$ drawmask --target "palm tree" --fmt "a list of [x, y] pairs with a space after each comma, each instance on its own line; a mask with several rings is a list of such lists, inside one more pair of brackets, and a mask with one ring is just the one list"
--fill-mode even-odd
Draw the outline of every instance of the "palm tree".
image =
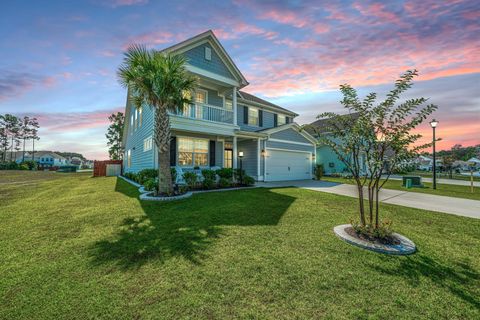
[[193, 90], [197, 83], [197, 79], [186, 71], [185, 67], [187, 60], [183, 55], [166, 54], [155, 50], [149, 50], [140, 45], [131, 45], [124, 54], [124, 60], [117, 72], [120, 84], [127, 89], [130, 101], [138, 108], [146, 104], [155, 110], [154, 126], [154, 139], [158, 151], [159, 167], [158, 192], [166, 194], [173, 194], [173, 188], [170, 165], [170, 148], [171, 134], [169, 116], [169, 112], [177, 113], [186, 104], [191, 104], [189, 92]]

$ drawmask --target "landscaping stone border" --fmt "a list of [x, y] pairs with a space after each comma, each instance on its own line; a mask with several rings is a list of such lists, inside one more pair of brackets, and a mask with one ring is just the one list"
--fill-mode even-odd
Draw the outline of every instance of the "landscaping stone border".
[[382, 244], [376, 244], [360, 239], [354, 237], [348, 234], [345, 230], [346, 228], [353, 227], [349, 224], [345, 224], [334, 227], [334, 234], [342, 240], [353, 245], [369, 250], [380, 253], [388, 254], [393, 255], [408, 255], [414, 253], [416, 250], [416, 245], [409, 239], [397, 233], [393, 233], [392, 236], [399, 240], [400, 244], [396, 245]]
[[142, 193], [139, 198], [141, 199], [139, 200], [156, 201], [170, 201], [179, 200], [191, 197], [194, 194], [191, 192], [187, 192], [187, 193], [180, 195], [176, 196], [162, 197], [155, 196], [151, 196], [150, 193]]

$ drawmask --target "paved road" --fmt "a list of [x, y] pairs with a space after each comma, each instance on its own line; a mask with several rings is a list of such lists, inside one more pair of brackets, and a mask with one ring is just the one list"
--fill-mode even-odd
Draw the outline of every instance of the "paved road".
[[[462, 180], [449, 179], [441, 178], [437, 178], [437, 184], [444, 184], [457, 185], [470, 186], [470, 181]], [[432, 183], [433, 178], [422, 177], [422, 181]], [[392, 176], [391, 175], [390, 180], [402, 180], [402, 176]], [[474, 181], [473, 183], [475, 187], [480, 187], [480, 181]]]
[[[480, 219], [480, 201], [474, 200], [450, 197], [426, 194], [406, 191], [386, 189], [382, 189], [379, 196], [380, 201], [386, 203], [409, 207], [452, 214]], [[290, 186], [312, 190], [354, 197], [357, 197], [358, 192], [355, 185], [343, 184], [325, 181], [305, 180], [298, 181], [270, 182], [261, 182], [256, 185], [269, 188], [276, 187], [283, 187]]]

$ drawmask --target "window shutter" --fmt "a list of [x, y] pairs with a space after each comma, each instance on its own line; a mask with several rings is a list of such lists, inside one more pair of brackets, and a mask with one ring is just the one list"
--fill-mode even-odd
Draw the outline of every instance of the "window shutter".
[[210, 157], [210, 166], [213, 167], [215, 166], [216, 162], [215, 155], [216, 155], [215, 151], [216, 143], [214, 140], [210, 140], [210, 145], [209, 149]]
[[274, 114], [274, 127], [277, 127], [278, 125], [278, 115], [276, 114]]
[[263, 110], [259, 110], [259, 126], [262, 127], [263, 127]]
[[244, 106], [244, 124], [248, 124], [248, 107], [246, 106]]
[[172, 166], [176, 166], [176, 137], [172, 137], [170, 143], [170, 165]]

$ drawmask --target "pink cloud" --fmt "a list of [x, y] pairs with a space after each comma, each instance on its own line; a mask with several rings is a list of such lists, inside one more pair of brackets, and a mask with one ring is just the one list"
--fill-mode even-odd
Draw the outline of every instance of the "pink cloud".
[[228, 30], [224, 28], [215, 29], [213, 30], [217, 37], [224, 40], [228, 40], [237, 39], [242, 37], [246, 35], [254, 35], [263, 37], [270, 40], [276, 38], [278, 35], [278, 33], [271, 31], [266, 30], [261, 28], [257, 26], [238, 21], [238, 22], [229, 22]]
[[172, 33], [164, 31], [154, 31], [152, 32], [148, 32], [144, 33], [134, 36], [129, 37], [122, 47], [123, 50], [127, 49], [130, 45], [135, 43], [149, 45], [159, 45], [171, 42], [173, 41], [175, 37]]
[[328, 32], [330, 29], [329, 25], [324, 23], [319, 22], [309, 16], [306, 15], [299, 12], [291, 11], [283, 9], [275, 8], [262, 13], [258, 16], [260, 19], [273, 21], [277, 23], [289, 25], [298, 28], [311, 28], [315, 33], [319, 34]]

